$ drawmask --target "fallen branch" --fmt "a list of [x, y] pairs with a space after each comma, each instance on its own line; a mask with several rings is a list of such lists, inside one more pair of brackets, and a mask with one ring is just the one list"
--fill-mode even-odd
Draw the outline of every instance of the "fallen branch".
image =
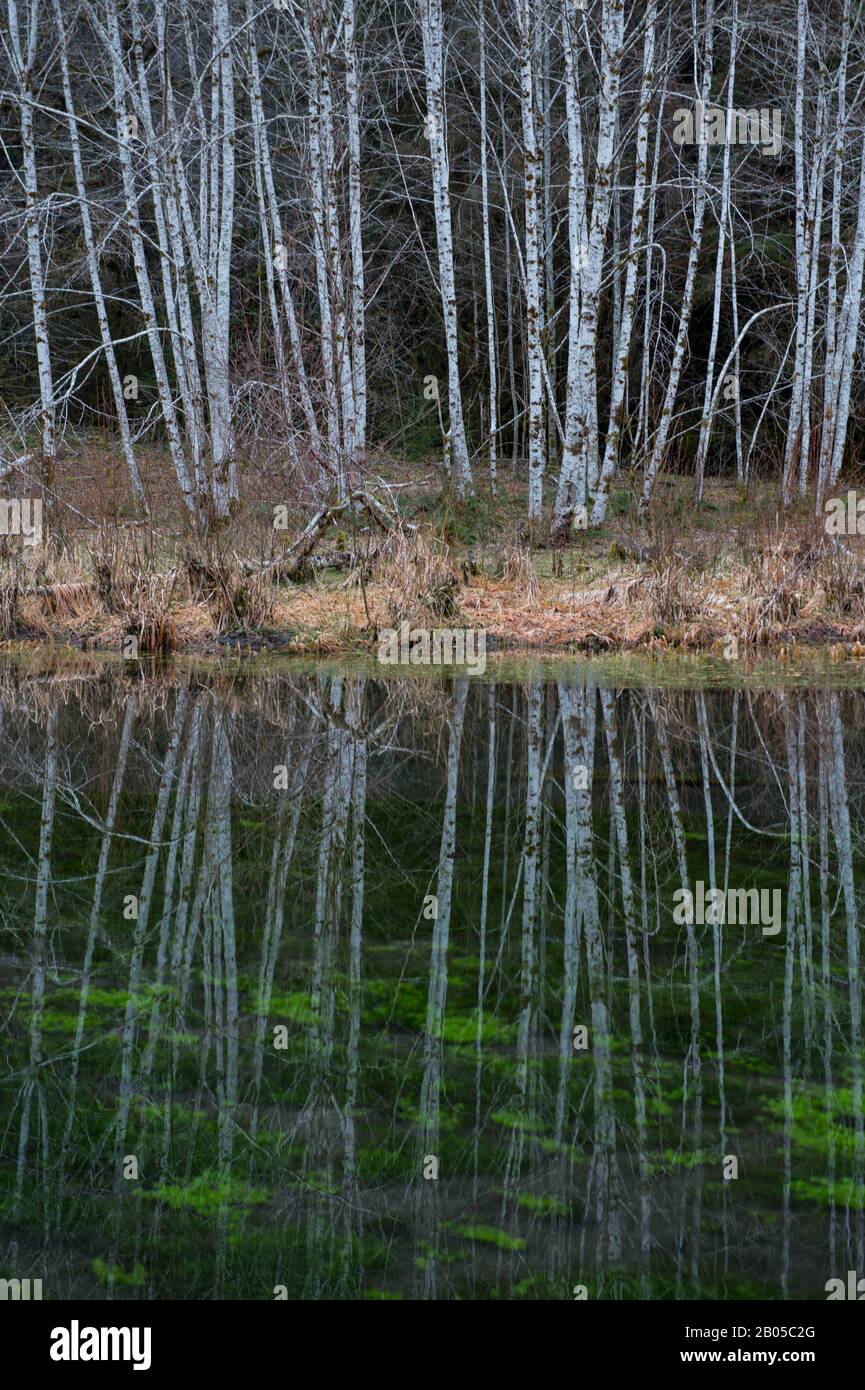
[[272, 577], [275, 582], [285, 579], [293, 581], [303, 577], [311, 570], [335, 567], [342, 568], [359, 562], [351, 552], [334, 552], [340, 558], [336, 565], [332, 557], [313, 558], [312, 553], [322, 536], [336, 518], [353, 506], [357, 506], [368, 514], [373, 522], [387, 534], [394, 528], [395, 521], [381, 504], [364, 489], [357, 489], [340, 501], [323, 508], [315, 515], [287, 553], [260, 566], [250, 562], [244, 562], [242, 567], [247, 574], [258, 569]]

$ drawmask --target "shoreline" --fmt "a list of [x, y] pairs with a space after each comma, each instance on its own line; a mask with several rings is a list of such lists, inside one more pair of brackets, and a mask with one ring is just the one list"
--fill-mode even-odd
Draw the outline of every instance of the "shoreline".
[[767, 653], [783, 657], [802, 648], [825, 649], [835, 659], [865, 657], [865, 536], [830, 537], [804, 503], [786, 515], [770, 509], [761, 493], [745, 499], [732, 485], [715, 482], [701, 508], [689, 514], [686, 485], [679, 479], [667, 489], [667, 504], [641, 522], [632, 503], [606, 527], [575, 532], [555, 546], [527, 536], [514, 509], [493, 517], [487, 509], [421, 519], [418, 503], [349, 535], [326, 512], [277, 534], [266, 512], [245, 514], [224, 534], [204, 543], [157, 528], [140, 537], [121, 530], [109, 542], [97, 532], [82, 532], [60, 544], [44, 544], [10, 560], [0, 578], [0, 643], [122, 654], [130, 643], [144, 654], [253, 655], [260, 652], [307, 656], [374, 655], [380, 633], [401, 627], [484, 632], [486, 651], [557, 655], [698, 653], [730, 660]]
[[[171, 606], [172, 640], [162, 654], [244, 657], [260, 654], [308, 657], [346, 656], [375, 658], [382, 634], [407, 621], [413, 629], [458, 629], [485, 634], [487, 656], [694, 655], [734, 660], [767, 656], [783, 659], [799, 651], [824, 652], [832, 659], [865, 659], [865, 622], [856, 614], [842, 616], [814, 610], [811, 604], [785, 618], [760, 616], [746, 596], [717, 592], [673, 620], [659, 621], [645, 576], [612, 577], [594, 590], [574, 590], [562, 582], [541, 580], [530, 598], [507, 584], [479, 581], [453, 589], [449, 614], [417, 612], [401, 619], [386, 611], [374, 584], [361, 593], [338, 585], [304, 584], [278, 594], [272, 620], [260, 626], [238, 625], [219, 632], [205, 603], [182, 603]], [[57, 594], [45, 593], [35, 613], [33, 599], [16, 630], [0, 643], [4, 653], [45, 648], [124, 656], [124, 644], [136, 627], [123, 617], [98, 611], [91, 595], [73, 591], [76, 586], [56, 586]], [[396, 661], [388, 664], [416, 671], [416, 664]], [[157, 655], [144, 644], [141, 655]]]

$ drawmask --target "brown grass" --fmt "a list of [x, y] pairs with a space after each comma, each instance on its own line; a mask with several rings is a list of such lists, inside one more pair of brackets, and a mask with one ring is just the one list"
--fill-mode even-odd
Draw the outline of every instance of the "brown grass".
[[389, 625], [395, 627], [406, 620], [417, 625], [430, 625], [431, 621], [442, 619], [456, 619], [459, 615], [457, 596], [459, 585], [447, 544], [430, 529], [421, 529], [413, 533], [394, 531], [385, 541], [372, 573], [377, 598], [383, 605]]
[[500, 542], [472, 538], [470, 556], [442, 520], [375, 535], [377, 554], [369, 565], [296, 583], [275, 584], [258, 568], [274, 538], [246, 515], [205, 546], [170, 531], [120, 525], [80, 533], [66, 544], [35, 547], [0, 558], [0, 637], [19, 635], [117, 649], [124, 635], [135, 636], [141, 653], [204, 650], [231, 632], [300, 652], [325, 653], [369, 648], [377, 630], [407, 620], [416, 626], [465, 625], [483, 627], [496, 645], [543, 649], [716, 649], [733, 634], [745, 648], [771, 644], [779, 650], [815, 640], [856, 655], [865, 639], [865, 586], [859, 541], [828, 539], [806, 514], [783, 517], [769, 506], [745, 504], [734, 488], [717, 486], [711, 506], [694, 513], [684, 492], [670, 487], [642, 529], [634, 517], [614, 516], [605, 532], [576, 534], [561, 556], [565, 578], [550, 575], [552, 552], [514, 540], [515, 526], [501, 524]]

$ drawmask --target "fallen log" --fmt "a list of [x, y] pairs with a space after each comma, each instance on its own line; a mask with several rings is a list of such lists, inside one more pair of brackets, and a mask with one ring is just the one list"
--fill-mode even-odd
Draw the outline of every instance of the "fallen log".
[[[295, 580], [312, 570], [333, 567], [332, 563], [326, 564], [311, 563], [312, 553], [324, 533], [336, 518], [353, 506], [357, 506], [368, 514], [373, 522], [387, 534], [393, 529], [394, 519], [390, 517], [383, 506], [365, 489], [356, 489], [338, 502], [329, 505], [319, 510], [285, 554], [260, 565], [250, 562], [243, 562], [242, 568], [247, 574], [259, 570], [263, 574], [268, 574], [277, 582], [282, 579]], [[343, 567], [354, 562], [356, 558], [352, 557], [336, 567]], [[336, 552], [342, 556], [349, 556], [351, 552]], [[405, 529], [416, 529], [411, 526]]]

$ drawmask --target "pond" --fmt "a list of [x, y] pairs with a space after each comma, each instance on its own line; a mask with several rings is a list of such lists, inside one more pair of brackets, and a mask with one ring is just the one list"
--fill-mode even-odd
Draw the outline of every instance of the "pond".
[[711, 668], [557, 662], [492, 665], [473, 679], [391, 675], [364, 663], [130, 666], [6, 659], [0, 667], [0, 1029], [3, 1057], [0, 1276], [43, 1280], [43, 1298], [251, 1299], [825, 1299], [827, 1280], [865, 1273], [865, 1145], [859, 908], [862, 896], [865, 699], [855, 670], [773, 668], [733, 682]]

